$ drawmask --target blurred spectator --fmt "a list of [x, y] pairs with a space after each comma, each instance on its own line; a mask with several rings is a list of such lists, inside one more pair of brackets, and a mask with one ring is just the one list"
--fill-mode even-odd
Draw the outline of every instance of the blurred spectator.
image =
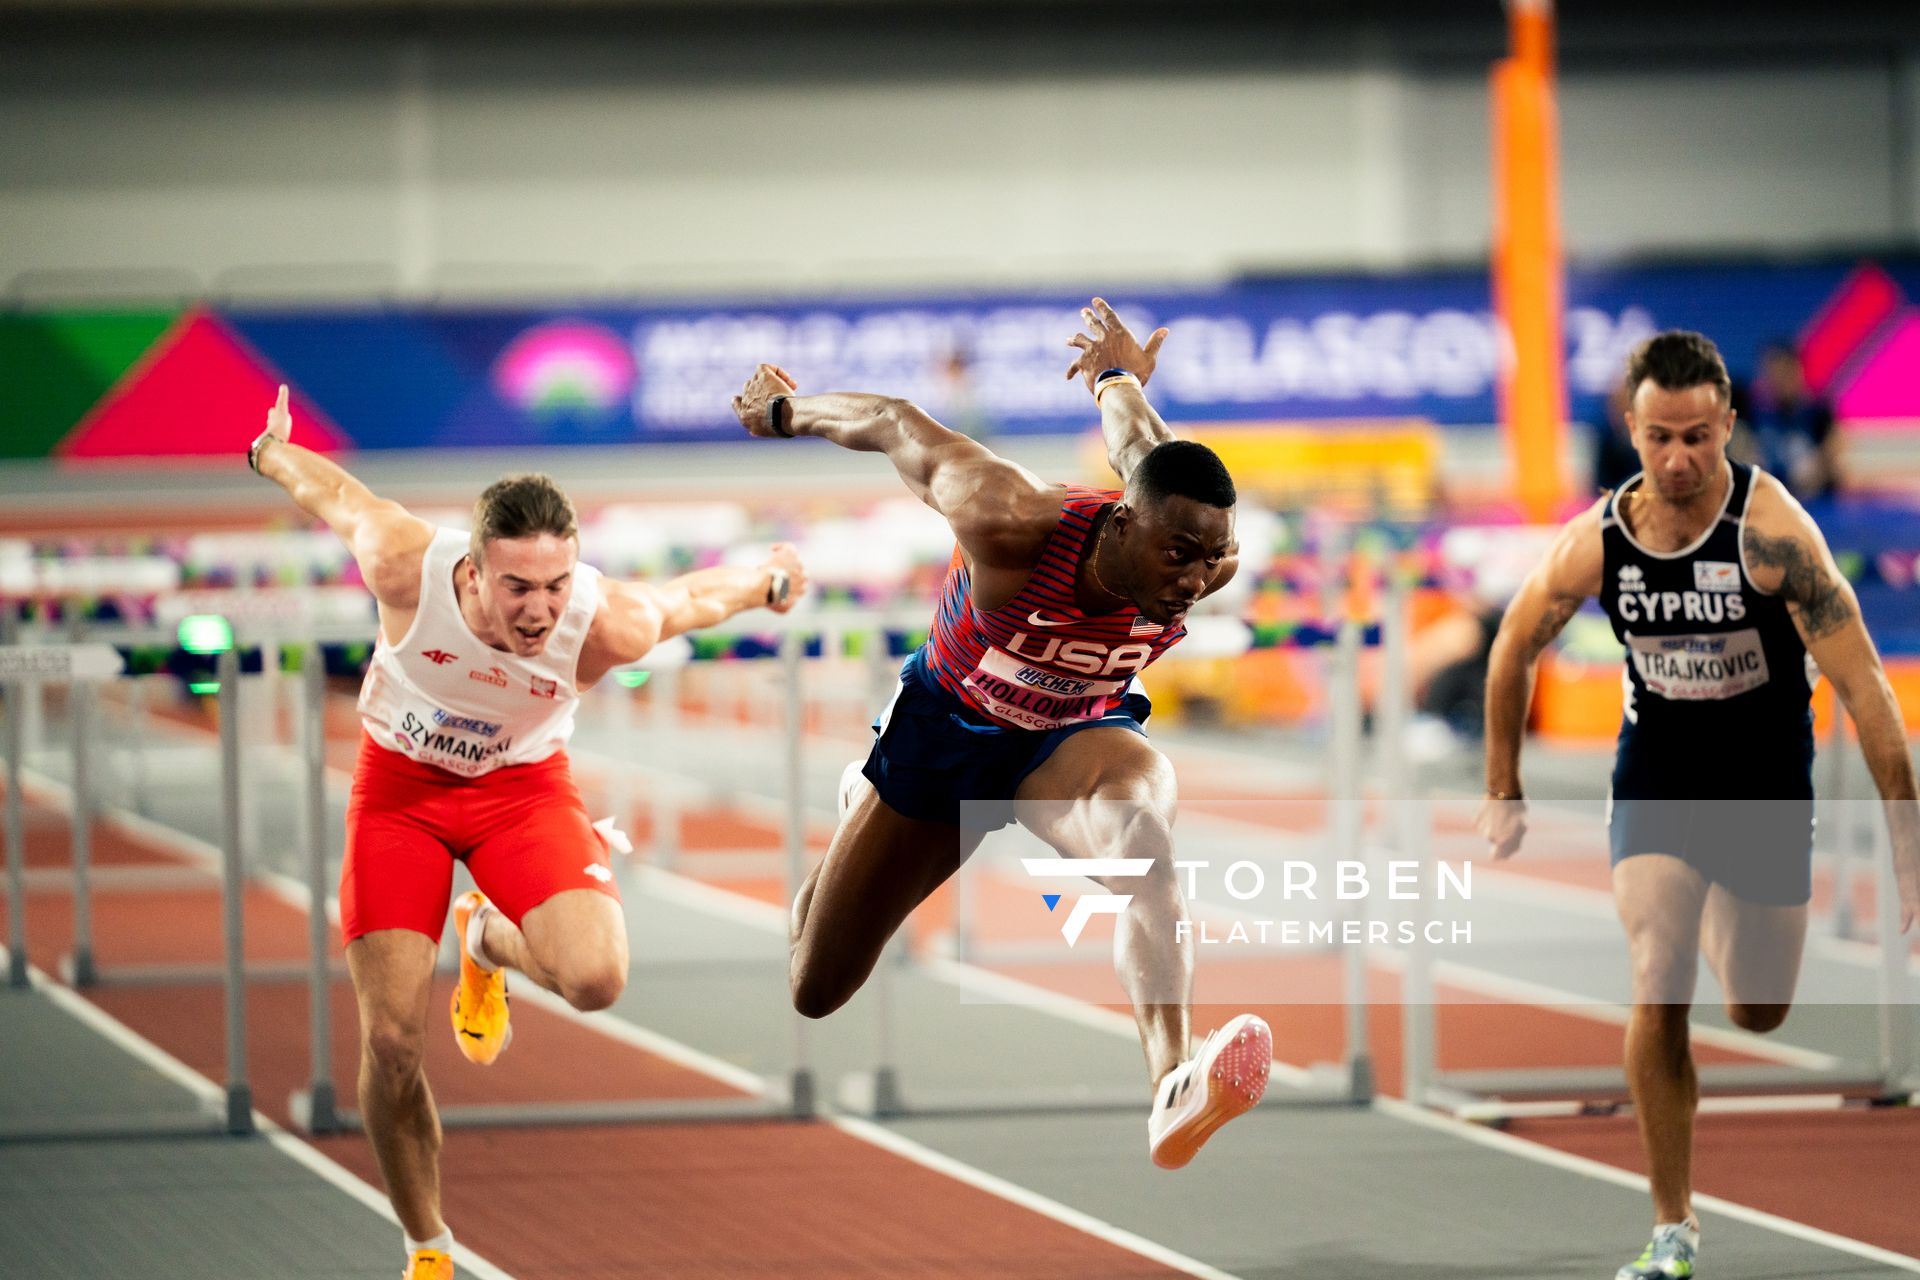
[[1798, 499], [1807, 500], [1825, 497], [1844, 486], [1839, 454], [1840, 441], [1830, 406], [1807, 388], [1800, 358], [1791, 342], [1779, 341], [1767, 345], [1760, 354], [1757, 372], [1736, 402], [1736, 435], [1728, 450], [1743, 461], [1752, 461], [1781, 480]]
[[1416, 632], [1409, 647], [1409, 675], [1416, 714], [1439, 722], [1458, 739], [1476, 741], [1483, 737], [1485, 692], [1491, 649], [1505, 609], [1455, 595], [1453, 610]]
[[994, 423], [979, 401], [975, 393], [969, 357], [964, 350], [957, 348], [950, 352], [942, 368], [942, 401], [946, 411], [940, 416], [943, 424], [978, 441], [985, 441], [993, 434]]
[[1601, 422], [1593, 428], [1592, 482], [1596, 491], [1614, 490], [1642, 469], [1642, 465], [1632, 443], [1626, 417], [1628, 398], [1624, 383], [1617, 380], [1605, 401]]

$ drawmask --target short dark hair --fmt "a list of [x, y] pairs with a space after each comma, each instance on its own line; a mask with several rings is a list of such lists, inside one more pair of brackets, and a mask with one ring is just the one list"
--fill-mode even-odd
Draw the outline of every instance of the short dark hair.
[[1731, 401], [1732, 384], [1724, 361], [1715, 344], [1704, 335], [1694, 331], [1670, 330], [1642, 341], [1630, 355], [1625, 372], [1625, 388], [1630, 399], [1635, 395], [1641, 382], [1650, 380], [1663, 390], [1678, 391], [1709, 384], [1715, 387], [1723, 404]]
[[503, 477], [484, 490], [474, 505], [470, 550], [476, 564], [481, 562], [484, 544], [495, 539], [515, 539], [550, 534], [563, 538], [578, 539], [578, 519], [572, 503], [551, 477], [536, 472]]
[[1170, 440], [1155, 446], [1137, 466], [1130, 480], [1129, 488], [1141, 501], [1154, 502], [1173, 496], [1185, 497], [1204, 504], [1222, 508], [1233, 508], [1238, 500], [1233, 480], [1218, 455], [1207, 446], [1194, 441]]

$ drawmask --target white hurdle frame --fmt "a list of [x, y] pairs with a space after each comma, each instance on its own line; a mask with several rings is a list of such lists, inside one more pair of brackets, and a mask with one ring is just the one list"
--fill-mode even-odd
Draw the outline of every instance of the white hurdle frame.
[[[1786, 1064], [1711, 1064], [1698, 1067], [1701, 1113], [1824, 1109], [1845, 1105], [1900, 1105], [1920, 1101], [1920, 1079], [1915, 1079], [1916, 1036], [1908, 950], [1899, 929], [1899, 900], [1885, 822], [1873, 821], [1866, 842], [1872, 847], [1878, 937], [1876, 982], [1879, 994], [1875, 1057], [1871, 1063], [1824, 1069]], [[1444, 1072], [1438, 1066], [1439, 1038], [1433, 1001], [1433, 950], [1422, 941], [1405, 948], [1403, 1028], [1406, 1098], [1469, 1121], [1498, 1125], [1519, 1118], [1618, 1114], [1630, 1110], [1624, 1067], [1514, 1068]], [[1418, 770], [1404, 770], [1404, 786], [1395, 789], [1396, 829], [1400, 857], [1430, 862], [1431, 804]], [[1830, 786], [1843, 791], [1847, 772], [1844, 708], [1837, 701], [1827, 749], [1837, 757], [1827, 767]], [[1835, 842], [1836, 912], [1847, 910], [1851, 880], [1849, 851], [1862, 833], [1846, 829]], [[1404, 679], [1383, 685], [1399, 709], [1392, 718], [1404, 720], [1406, 692]], [[1390, 618], [1383, 626], [1388, 634], [1404, 634], [1405, 625]], [[1382, 743], [1390, 754], [1402, 754], [1395, 737]]]
[[[842, 1077], [835, 1096], [841, 1109], [879, 1119], [980, 1114], [1068, 1114], [1140, 1109], [1143, 1100], [1139, 1088], [1095, 1090], [1078, 1086], [994, 1091], [927, 1091], [907, 1087], [899, 1070], [893, 1004], [898, 976], [914, 959], [898, 934], [883, 951], [874, 973], [873, 1025], [875, 1067]], [[1335, 859], [1364, 859], [1365, 795], [1362, 762], [1363, 733], [1359, 661], [1364, 628], [1347, 620], [1324, 647], [1329, 651], [1326, 679], [1329, 722], [1329, 840]], [[1342, 1061], [1314, 1064], [1307, 1084], [1267, 1091], [1262, 1106], [1362, 1106], [1374, 1096], [1374, 1074], [1369, 1045], [1370, 1004], [1367, 998], [1368, 947], [1342, 947], [1342, 976], [1345, 1010]], [[975, 965], [985, 958], [971, 940], [972, 918], [965, 874], [955, 874], [953, 961]]]
[[[98, 685], [121, 677], [125, 661], [111, 645], [85, 644], [0, 646], [0, 680], [7, 697], [6, 771], [7, 783], [5, 832], [7, 845], [9, 984], [17, 990], [31, 985], [24, 899], [28, 890], [25, 862], [22, 781], [24, 704], [38, 702], [44, 684], [65, 682], [74, 693], [70, 712], [74, 765], [70, 820], [73, 854], [74, 949], [62, 966], [74, 986], [98, 985], [101, 975], [92, 958], [89, 897], [90, 825], [93, 814], [89, 772], [89, 736]], [[247, 1078], [242, 936], [245, 883], [239, 840], [238, 654], [230, 650], [217, 658], [221, 707], [220, 762], [222, 829], [220, 877], [224, 963], [214, 972], [225, 987], [226, 1073], [223, 1114], [185, 1119], [163, 1116], [97, 1116], [85, 1125], [44, 1126], [0, 1136], [33, 1137], [167, 1136], [210, 1132], [243, 1135], [254, 1132], [251, 1089]]]

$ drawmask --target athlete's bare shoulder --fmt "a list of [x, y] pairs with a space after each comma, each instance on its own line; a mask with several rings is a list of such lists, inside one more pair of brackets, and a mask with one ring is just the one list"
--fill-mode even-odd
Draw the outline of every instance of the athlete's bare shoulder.
[[1027, 570], [1035, 565], [1060, 518], [1068, 493], [1066, 485], [1046, 483], [1025, 468], [1011, 463], [995, 473], [992, 483], [980, 486], [967, 502], [952, 509], [947, 517], [958, 542], [976, 564], [997, 568]]
[[1554, 596], [1583, 598], [1599, 595], [1604, 567], [1603, 519], [1608, 499], [1607, 494], [1602, 496], [1564, 525], [1548, 552], [1547, 569], [1550, 591]]
[[1766, 536], [1800, 535], [1817, 528], [1805, 509], [1780, 480], [1757, 467], [1751, 472], [1751, 491], [1745, 514], [1746, 530]]
[[385, 503], [364, 515], [354, 533], [352, 549], [366, 585], [382, 607], [392, 610], [410, 610], [418, 608], [422, 570], [426, 553], [437, 532], [433, 525], [411, 514], [397, 504]]

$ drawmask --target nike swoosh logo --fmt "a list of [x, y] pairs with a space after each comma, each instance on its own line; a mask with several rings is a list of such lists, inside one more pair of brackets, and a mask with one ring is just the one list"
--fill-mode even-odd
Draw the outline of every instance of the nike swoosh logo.
[[484, 1033], [461, 1029], [460, 1034], [477, 1039], [485, 1039]]
[[1055, 627], [1073, 624], [1074, 619], [1063, 619], [1051, 620], [1043, 617], [1038, 610], [1029, 615], [1028, 624], [1039, 627]]

